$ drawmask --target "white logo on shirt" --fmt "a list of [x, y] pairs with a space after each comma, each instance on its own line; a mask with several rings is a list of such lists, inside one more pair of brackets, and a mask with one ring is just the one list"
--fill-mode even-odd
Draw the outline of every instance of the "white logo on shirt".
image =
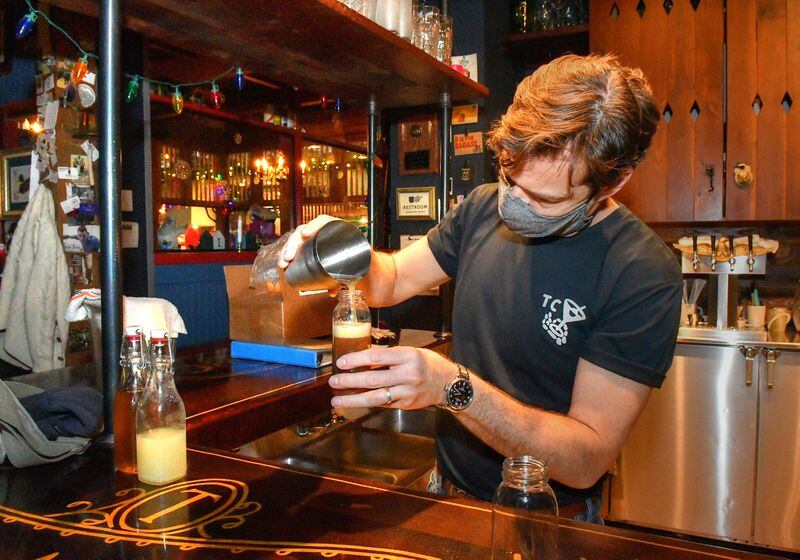
[[[581, 306], [572, 300], [568, 298], [564, 300], [554, 298], [548, 294], [544, 294], [542, 307], [549, 308], [549, 312], [545, 314], [542, 324], [543, 329], [560, 346], [566, 343], [569, 332], [569, 323], [586, 320], [586, 316], [585, 312], [586, 306]], [[559, 305], [561, 308], [561, 317], [558, 319], [558, 313]]]

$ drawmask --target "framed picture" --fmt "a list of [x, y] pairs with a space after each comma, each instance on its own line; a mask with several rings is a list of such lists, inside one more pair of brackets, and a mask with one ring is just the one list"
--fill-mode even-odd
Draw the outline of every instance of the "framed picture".
[[430, 187], [409, 187], [397, 188], [397, 220], [436, 220], [436, 196], [435, 187]]
[[2, 173], [0, 177], [0, 218], [20, 216], [28, 203], [30, 187], [31, 148], [0, 151], [0, 166]]

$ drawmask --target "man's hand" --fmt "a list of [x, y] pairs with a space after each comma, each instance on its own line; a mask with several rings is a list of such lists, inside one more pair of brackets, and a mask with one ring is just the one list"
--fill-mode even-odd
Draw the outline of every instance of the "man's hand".
[[458, 375], [457, 365], [434, 351], [409, 347], [394, 347], [392, 348], [374, 348], [345, 355], [338, 360], [337, 365], [340, 369], [351, 369], [377, 366], [381, 368], [363, 372], [345, 373], [332, 376], [328, 383], [335, 389], [363, 389], [368, 390], [359, 394], [334, 397], [331, 403], [333, 407], [341, 408], [358, 407], [374, 407], [387, 405], [385, 387], [390, 389], [393, 407], [405, 409], [417, 409], [444, 403], [444, 386]]
[[305, 240], [311, 237], [325, 225], [330, 222], [339, 219], [325, 214], [316, 217], [309, 222], [298, 227], [290, 236], [286, 242], [277, 263], [279, 268], [285, 269], [295, 257], [299, 248]]

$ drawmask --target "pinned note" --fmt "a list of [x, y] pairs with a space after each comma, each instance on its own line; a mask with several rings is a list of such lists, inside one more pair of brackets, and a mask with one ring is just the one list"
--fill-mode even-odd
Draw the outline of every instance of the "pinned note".
[[86, 155], [90, 157], [93, 162], [99, 160], [99, 151], [89, 140], [85, 140], [81, 145], [81, 147]]
[[53, 130], [56, 126], [59, 108], [59, 101], [48, 101], [44, 113], [44, 119], [43, 128], [46, 130]]
[[65, 214], [68, 214], [79, 209], [81, 203], [79, 197], [74, 196], [69, 198], [68, 198], [60, 203], [61, 207]]

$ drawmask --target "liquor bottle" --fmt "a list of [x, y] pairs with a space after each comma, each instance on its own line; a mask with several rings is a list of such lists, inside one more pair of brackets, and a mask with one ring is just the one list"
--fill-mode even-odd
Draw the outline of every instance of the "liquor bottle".
[[122, 342], [120, 362], [121, 368], [120, 382], [115, 396], [114, 407], [114, 449], [115, 465], [117, 470], [130, 474], [136, 474], [136, 410], [143, 391], [147, 375], [147, 360], [143, 337], [139, 326], [126, 327]]
[[150, 367], [150, 374], [138, 406], [136, 416], [136, 444], [138, 477], [141, 482], [156, 485], [164, 485], [185, 477], [187, 470], [186, 429], [186, 416], [184, 404], [178, 393], [174, 380], [172, 359], [166, 330], [153, 330], [151, 334]]

